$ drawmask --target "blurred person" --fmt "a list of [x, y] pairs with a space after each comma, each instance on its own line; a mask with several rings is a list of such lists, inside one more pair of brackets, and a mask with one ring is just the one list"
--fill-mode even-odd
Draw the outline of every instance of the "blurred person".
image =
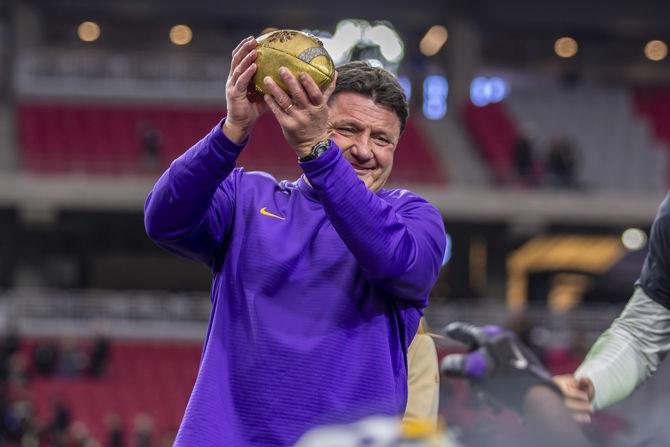
[[570, 408], [578, 421], [589, 422], [593, 411], [607, 407], [628, 397], [638, 386], [655, 373], [670, 349], [670, 192], [660, 205], [652, 226], [648, 249], [639, 278], [635, 283], [633, 294], [622, 312], [592, 346], [583, 362], [572, 375], [562, 375], [554, 378], [564, 392], [566, 405]]
[[407, 356], [408, 372], [408, 394], [407, 403], [403, 419], [406, 424], [416, 421], [436, 426], [438, 422], [439, 392], [440, 377], [436, 347], [433, 339], [426, 328], [425, 318], [422, 317], [416, 334], [409, 347]]
[[23, 352], [16, 352], [8, 359], [7, 382], [11, 387], [24, 387], [28, 381], [29, 376], [28, 369], [28, 360], [26, 356]]
[[26, 435], [31, 438], [35, 436], [36, 430], [36, 422], [34, 418], [34, 407], [27, 390], [23, 389], [15, 390], [16, 395], [14, 399], [9, 405], [7, 413], [5, 415], [5, 426], [7, 430], [7, 437], [9, 441], [19, 444]]
[[33, 356], [34, 369], [37, 374], [43, 376], [50, 376], [55, 372], [57, 365], [59, 353], [56, 344], [51, 341], [44, 341], [37, 344]]
[[566, 188], [573, 188], [578, 186], [576, 175], [578, 167], [578, 160], [576, 148], [573, 142], [565, 136], [559, 136], [552, 139], [549, 146], [546, 164], [547, 176], [550, 186], [556, 186]]
[[61, 433], [67, 431], [70, 425], [71, 419], [71, 411], [67, 406], [62, 400], [58, 399], [59, 400], [54, 401], [52, 408], [53, 413], [51, 421], [49, 425], [50, 430], [56, 433]]
[[[406, 123], [409, 108], [402, 88], [390, 72], [359, 62], [339, 66], [337, 78], [323, 93], [308, 75], [279, 71], [290, 93], [285, 92], [267, 76], [265, 103], [255, 101], [248, 93], [255, 70], [257, 40], [250, 36], [233, 49], [230, 72], [226, 85], [227, 115], [213, 130], [178, 159], [158, 181], [145, 203], [145, 223], [148, 235], [161, 246], [173, 252], [205, 263], [213, 269], [212, 310], [198, 376], [174, 445], [290, 446], [308, 429], [324, 424], [353, 422], [369, 415], [402, 416], [407, 402], [407, 352], [439, 270], [444, 251], [445, 233], [440, 213], [431, 205], [411, 191], [382, 189], [392, 169], [395, 148]], [[296, 182], [277, 181], [271, 176], [234, 167], [258, 116], [269, 108], [275, 116], [304, 173]]]
[[86, 355], [78, 349], [76, 339], [71, 336], [65, 336], [60, 341], [60, 352], [58, 364], [58, 372], [60, 376], [70, 378], [78, 376], [82, 372], [85, 367], [86, 359]]
[[71, 424], [69, 432], [69, 440], [70, 444], [74, 447], [100, 447], [100, 444], [91, 436], [90, 431], [88, 427], [84, 422], [77, 420]]
[[105, 418], [105, 425], [107, 430], [105, 447], [124, 447], [124, 441], [123, 424], [119, 415], [115, 413], [110, 413]]
[[103, 332], [98, 332], [93, 342], [89, 357], [88, 373], [94, 377], [99, 378], [105, 374], [109, 360], [110, 342], [109, 338]]
[[514, 164], [516, 179], [524, 186], [533, 186], [537, 184], [538, 178], [537, 166], [538, 162], [536, 152], [536, 148], [534, 143], [536, 131], [534, 127], [531, 123], [524, 123], [521, 127], [514, 146]]
[[158, 445], [160, 447], [172, 447], [175, 441], [176, 435], [176, 434], [173, 430], [169, 430], [165, 432], [164, 432]]
[[10, 322], [6, 328], [6, 332], [3, 338], [2, 343], [2, 351], [1, 358], [4, 359], [11, 357], [12, 355], [20, 350], [22, 342], [21, 336], [16, 325], [16, 324]]
[[301, 437], [295, 447], [435, 447], [460, 447], [459, 443], [442, 430], [413, 423], [401, 423], [396, 418], [384, 417], [369, 417], [355, 423], [322, 426], [311, 430]]
[[133, 447], [152, 447], [153, 427], [153, 419], [147, 413], [140, 413], [135, 416], [134, 425], [134, 437], [135, 439]]
[[161, 158], [161, 153], [163, 145], [163, 138], [161, 132], [150, 122], [145, 121], [141, 122], [139, 131], [140, 135], [142, 150], [142, 166], [143, 170], [149, 173], [153, 173], [157, 172], [160, 166]]
[[590, 443], [563, 403], [561, 392], [549, 373], [537, 357], [512, 331], [496, 326], [487, 326], [479, 327], [460, 322], [453, 322], [445, 328], [446, 335], [468, 346], [469, 352], [465, 354], [450, 354], [444, 357], [440, 366], [442, 374], [451, 377], [466, 378], [474, 389], [495, 408], [510, 408], [523, 418], [524, 438], [503, 436], [496, 440], [488, 439], [481, 447], [503, 446], [584, 447], [591, 447]]

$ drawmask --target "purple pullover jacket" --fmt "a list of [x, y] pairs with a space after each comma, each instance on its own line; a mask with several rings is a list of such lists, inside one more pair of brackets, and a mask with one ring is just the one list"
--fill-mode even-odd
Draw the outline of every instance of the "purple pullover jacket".
[[278, 182], [268, 174], [235, 169], [235, 161], [243, 147], [226, 139], [220, 124], [173, 163], [154, 186], [145, 203], [145, 227], [152, 240], [169, 251], [207, 263], [214, 272], [211, 293], [212, 309], [197, 377], [174, 446], [291, 447], [303, 433], [318, 425], [352, 422], [371, 415], [403, 415], [407, 397], [407, 351], [439, 271], [445, 247], [445, 234], [441, 216], [429, 202], [406, 190], [368, 190], [334, 143], [317, 159], [300, 164], [312, 187], [302, 178], [295, 182]]

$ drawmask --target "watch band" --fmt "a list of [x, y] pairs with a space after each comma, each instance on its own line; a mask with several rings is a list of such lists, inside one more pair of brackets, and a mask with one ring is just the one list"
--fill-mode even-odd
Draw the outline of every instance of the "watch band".
[[327, 150], [330, 146], [330, 139], [326, 139], [317, 143], [317, 144], [313, 146], [309, 154], [299, 158], [299, 162], [307, 162], [313, 160], [317, 158]]

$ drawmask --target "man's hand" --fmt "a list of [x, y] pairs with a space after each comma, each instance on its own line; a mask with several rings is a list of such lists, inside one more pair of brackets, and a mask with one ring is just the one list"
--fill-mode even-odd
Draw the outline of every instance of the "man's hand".
[[254, 37], [250, 36], [239, 43], [237, 47], [233, 50], [229, 75], [226, 84], [227, 117], [221, 129], [232, 142], [239, 143], [245, 139], [258, 117], [267, 110], [266, 106], [259, 96], [254, 98], [250, 86], [250, 82], [257, 69], [255, 62], [257, 55], [256, 49], [257, 43]]
[[590, 379], [586, 378], [576, 379], [573, 375], [568, 374], [564, 375], [554, 376], [553, 380], [559, 387], [563, 393], [565, 406], [571, 411], [574, 418], [577, 422], [583, 423], [587, 423], [591, 422], [591, 416], [593, 412], [593, 408], [591, 404], [595, 391], [593, 384]]
[[318, 86], [310, 76], [304, 73], [300, 73], [297, 78], [285, 67], [280, 67], [279, 74], [289, 90], [287, 94], [269, 76], [264, 79], [265, 88], [268, 94], [263, 98], [279, 122], [286, 140], [295, 151], [299, 158], [308, 155], [315, 144], [328, 138], [330, 133], [328, 121], [328, 101], [336, 85], [336, 72], [333, 80], [323, 93]]

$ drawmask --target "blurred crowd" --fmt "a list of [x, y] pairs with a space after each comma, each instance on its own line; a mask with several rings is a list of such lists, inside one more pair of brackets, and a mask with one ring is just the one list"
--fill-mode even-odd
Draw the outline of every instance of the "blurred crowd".
[[110, 339], [103, 334], [99, 334], [89, 342], [66, 336], [59, 341], [49, 339], [25, 342], [15, 328], [9, 328], [0, 341], [0, 447], [125, 447], [156, 447], [171, 446], [175, 433], [155, 434], [153, 421], [150, 415], [140, 412], [135, 415], [131, 435], [127, 437], [127, 430], [120, 415], [113, 413], [102, 415], [106, 432], [104, 439], [96, 439], [84, 422], [73, 417], [72, 405], [77, 405], [59, 398], [51, 400], [51, 414], [36, 414], [34, 397], [31, 391], [31, 383], [38, 380], [104, 380], [110, 361]]

